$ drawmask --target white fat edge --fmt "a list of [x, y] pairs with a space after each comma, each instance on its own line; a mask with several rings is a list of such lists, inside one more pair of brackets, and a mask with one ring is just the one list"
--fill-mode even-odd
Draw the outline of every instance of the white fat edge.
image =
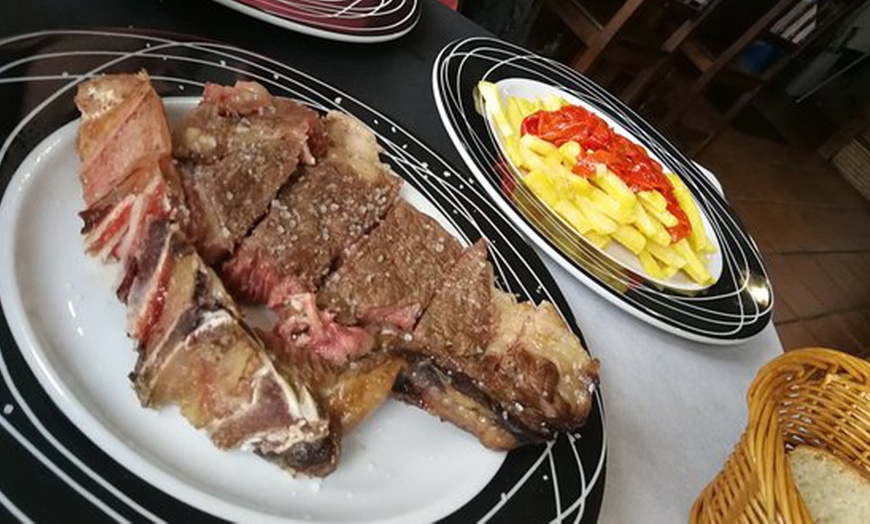
[[95, 100], [100, 104], [96, 110], [83, 115], [83, 120], [87, 121], [94, 120], [102, 116], [118, 105], [122, 101], [114, 89], [99, 89], [93, 85], [88, 85], [85, 92], [86, 96]]
[[[212, 329], [233, 319], [225, 310], [218, 310], [220, 311], [208, 312], [202, 316], [207, 320], [186, 336], [185, 340], [175, 346], [163, 360], [165, 363], [170, 361], [180, 350], [185, 349], [190, 346], [187, 342], [192, 336], [204, 330], [208, 330]], [[160, 350], [167, 342], [174, 332], [175, 328], [181, 320], [181, 314], [173, 320], [172, 326], [163, 333], [161, 337], [154, 345], [156, 349], [147, 354], [141, 365], [140, 369], [145, 370], [151, 368], [155, 363], [158, 356], [164, 353]], [[148, 389], [152, 388], [152, 384], [159, 377], [159, 373], [154, 375], [147, 385]], [[224, 318], [218, 313], [223, 313]]]
[[[170, 251], [167, 246], [171, 239], [170, 234], [165, 239], [161, 249], [160, 259], [157, 262], [155, 271], [150, 279], [144, 285], [149, 287], [148, 294], [142, 297], [141, 304], [149, 304], [154, 293], [159, 292], [159, 287], [158, 285], [161, 271], [165, 263]], [[129, 308], [129, 298], [126, 318], [127, 324], [127, 330], [129, 334], [132, 330], [132, 322], [135, 317], [133, 316], [134, 312], [133, 308]], [[134, 282], [130, 292], [131, 295], [135, 293], [136, 287]], [[149, 285], [154, 279], [156, 285]]]
[[[329, 425], [326, 419], [318, 415], [314, 420], [304, 414], [302, 418], [297, 417], [293, 423], [278, 429], [273, 428], [257, 432], [251, 435], [239, 444], [240, 449], [250, 451], [258, 449], [262, 452], [277, 454], [282, 454], [293, 446], [302, 442], [314, 442], [327, 436], [329, 431]], [[295, 395], [289, 388], [286, 383], [269, 363], [260, 368], [253, 377], [253, 394], [251, 402], [228, 418], [216, 422], [210, 430], [211, 431], [225, 421], [239, 416], [253, 406], [257, 405], [261, 397], [261, 382], [267, 380], [269, 376], [276, 377], [289, 406], [289, 400], [294, 399], [293, 404], [298, 405], [295, 400]], [[262, 443], [269, 443], [268, 449], [263, 449]], [[306, 395], [308, 399], [313, 401], [310, 396]], [[307, 393], [307, 389], [302, 389]]]
[[259, 356], [265, 372], [271, 373], [277, 380], [288, 403], [291, 414], [306, 421], [313, 422], [323, 419], [323, 415], [319, 411], [318, 407], [306, 385], [303, 384], [298, 387], [299, 391], [298, 393], [291, 388], [287, 380], [277, 372], [271, 359], [266, 355], [265, 351], [260, 351]]
[[126, 259], [131, 247], [141, 228], [140, 223], [143, 219], [143, 215], [148, 208], [150, 198], [159, 187], [160, 179], [155, 177], [149, 183], [135, 198], [129, 219], [126, 233], [119, 250], [119, 259], [123, 261]]
[[[132, 195], [128, 195], [112, 208], [107, 217], [101, 220], [97, 227], [85, 236], [85, 244], [86, 250], [90, 250], [93, 244], [96, 243], [103, 234], [115, 221], [131, 203], [134, 197]], [[95, 256], [104, 261], [106, 260], [115, 244], [115, 240], [126, 231], [127, 226], [124, 226], [109, 239], [104, 246]]]

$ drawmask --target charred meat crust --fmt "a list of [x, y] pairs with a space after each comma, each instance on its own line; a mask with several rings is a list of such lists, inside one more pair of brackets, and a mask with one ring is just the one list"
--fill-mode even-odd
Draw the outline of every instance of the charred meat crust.
[[420, 408], [473, 434], [488, 448], [498, 450], [510, 450], [522, 445], [543, 441], [549, 436], [545, 433], [536, 432], [499, 407], [498, 403], [477, 387], [472, 379], [462, 373], [443, 368], [430, 359], [414, 354], [407, 354], [410, 365], [398, 375], [392, 391], [395, 398]]
[[293, 445], [287, 450], [279, 454], [255, 450], [256, 454], [267, 460], [292, 473], [303, 473], [308, 476], [319, 477], [325, 477], [334, 471], [337, 467], [341, 453], [340, 438], [341, 432], [334, 427], [325, 438], [312, 442], [300, 442]]
[[[458, 419], [458, 425], [474, 433], [487, 445], [493, 419], [510, 420], [513, 428], [528, 439], [544, 440], [553, 437], [557, 431], [573, 430], [583, 425], [591, 407], [591, 394], [597, 380], [597, 361], [591, 359], [549, 303], [537, 307], [528, 303], [517, 303], [514, 297], [494, 288], [492, 268], [486, 258], [486, 244], [481, 242], [466, 250], [446, 278], [417, 325], [411, 341], [403, 346], [406, 353], [425, 357], [450, 377], [457, 376], [453, 390], [420, 389], [426, 400], [426, 409], [452, 421]], [[480, 413], [480, 421], [465, 420], [448, 401], [456, 400], [456, 392], [478, 401], [482, 393], [490, 402], [464, 407]], [[495, 414], [487, 414], [486, 409], [495, 409]]]

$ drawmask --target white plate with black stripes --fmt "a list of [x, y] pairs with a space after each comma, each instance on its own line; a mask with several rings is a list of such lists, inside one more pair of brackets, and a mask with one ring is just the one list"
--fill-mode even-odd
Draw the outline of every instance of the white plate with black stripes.
[[[296, 69], [247, 51], [215, 43], [129, 31], [68, 31], [24, 35], [0, 42], [0, 55], [10, 58], [0, 68], [0, 190], [0, 302], [4, 311], [0, 326], [0, 450], [0, 467], [16, 470], [15, 483], [0, 480], [0, 509], [20, 520], [101, 520], [291, 522], [425, 522], [516, 521], [595, 522], [604, 490], [606, 437], [600, 392], [583, 431], [505, 454], [487, 451], [471, 436], [416, 409], [391, 402], [346, 439], [339, 469], [325, 480], [297, 479], [247, 452], [220, 452], [173, 409], [158, 411], [141, 409], [127, 379], [137, 354], [124, 334], [124, 310], [112, 295], [114, 272], [83, 254], [76, 213], [82, 208], [74, 147], [76, 127], [73, 99], [77, 84], [94, 74], [148, 70], [171, 116], [193, 106], [206, 81], [229, 84], [241, 78], [259, 81], [276, 95], [294, 98], [320, 111], [343, 109], [367, 123], [378, 135], [384, 158], [406, 181], [403, 198], [438, 220], [466, 245], [485, 235], [499, 285], [525, 299], [552, 301], [574, 331], [581, 336], [567, 303], [541, 261], [486, 196], [467, 190], [464, 176], [378, 111]], [[52, 504], [44, 504], [44, 491], [33, 486], [51, 486]]]
[[357, 43], [375, 43], [393, 40], [405, 35], [415, 27], [420, 17], [420, 0], [214, 0], [221, 4], [252, 17], [297, 32], [325, 39]]
[[[564, 65], [508, 43], [490, 38], [468, 38], [451, 43], [442, 50], [433, 66], [433, 91], [441, 119], [456, 148], [470, 169], [468, 183], [479, 183], [485, 194], [509, 219], [514, 228], [578, 279], [617, 306], [657, 327], [686, 338], [714, 344], [731, 344], [743, 341], [760, 332], [771, 319], [773, 300], [772, 289], [757, 247], [729, 206], [715, 182], [632, 110], [590, 80]], [[718, 254], [711, 261], [711, 271], [717, 278], [711, 286], [668, 285], [648, 278], [626, 261], [584, 242], [576, 235], [563, 233], [564, 227], [554, 213], [533, 213], [509, 196], [510, 188], [504, 185], [505, 169], [509, 162], [485, 118], [476, 111], [475, 88], [481, 80], [498, 83], [546, 85], [576, 101], [601, 116], [627, 137], [640, 144], [686, 183], [704, 216], [708, 232], [718, 243]]]

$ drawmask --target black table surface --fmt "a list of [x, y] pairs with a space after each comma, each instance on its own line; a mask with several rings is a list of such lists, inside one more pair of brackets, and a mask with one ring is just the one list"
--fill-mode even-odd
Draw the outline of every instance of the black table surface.
[[[20, 5], [9, 0], [3, 0], [0, 9], [0, 39], [8, 36], [39, 31], [65, 29], [122, 28], [153, 29], [211, 39], [243, 48], [292, 65], [334, 86], [387, 115], [419, 138], [456, 167], [463, 165], [438, 118], [431, 86], [431, 69], [438, 52], [450, 41], [469, 36], [489, 36], [488, 32], [471, 21], [434, 0], [422, 0], [421, 19], [412, 31], [396, 40], [375, 44], [338, 42], [297, 33], [239, 13], [209, 0], [28, 0]], [[0, 143], [5, 140], [15, 121], [0, 121]]]

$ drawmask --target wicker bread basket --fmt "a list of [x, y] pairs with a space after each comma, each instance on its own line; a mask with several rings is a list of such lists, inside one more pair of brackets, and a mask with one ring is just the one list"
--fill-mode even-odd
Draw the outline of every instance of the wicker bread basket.
[[809, 513], [796, 489], [785, 453], [800, 443], [826, 450], [855, 465], [861, 473], [870, 479], [870, 362], [829, 349], [807, 348], [788, 352], [772, 360], [759, 371], [748, 392], [749, 419], [747, 428], [722, 470], [703, 491], [693, 505], [690, 515], [690, 523], [811, 523]]

